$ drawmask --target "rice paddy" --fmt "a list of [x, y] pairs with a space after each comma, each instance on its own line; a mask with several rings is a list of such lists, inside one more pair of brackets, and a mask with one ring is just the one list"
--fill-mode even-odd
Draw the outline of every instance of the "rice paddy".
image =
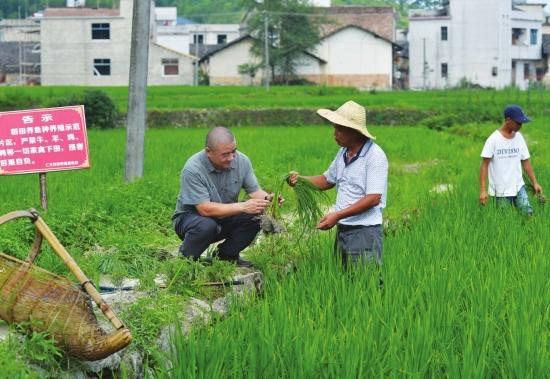
[[[266, 277], [264, 296], [250, 297], [234, 303], [226, 318], [207, 325], [197, 325], [188, 336], [173, 336], [174, 352], [163, 357], [172, 364], [156, 366], [155, 376], [177, 378], [355, 378], [359, 377], [424, 378], [550, 378], [550, 210], [530, 196], [536, 214], [528, 219], [511, 209], [479, 206], [479, 155], [485, 138], [499, 124], [469, 124], [438, 131], [416, 126], [391, 127], [377, 126], [368, 127], [388, 156], [390, 168], [382, 274], [384, 286], [380, 289], [377, 269], [361, 273], [345, 273], [332, 256], [334, 232], [313, 232], [304, 244], [284, 234], [267, 237], [247, 251], [247, 257], [261, 266]], [[144, 178], [130, 185], [123, 183], [124, 157], [124, 130], [88, 131], [92, 169], [48, 174], [49, 210], [43, 217], [89, 276], [96, 280], [101, 273], [114, 273], [120, 277], [139, 277], [147, 285], [159, 271], [173, 273], [180, 260], [160, 261], [159, 252], [177, 249], [179, 241], [172, 228], [170, 219], [179, 187], [179, 173], [186, 159], [204, 145], [205, 129], [164, 129], [147, 131]], [[269, 191], [278, 188], [282, 177], [293, 169], [304, 175], [323, 174], [337, 151], [330, 126], [280, 127], [234, 128], [238, 148], [252, 160], [260, 184]], [[39, 208], [38, 175], [0, 177], [0, 215], [16, 209]], [[524, 127], [535, 171], [543, 189], [550, 191], [550, 154], [545, 147], [550, 138], [546, 120], [542, 116]], [[0, 228], [1, 251], [23, 258], [32, 239], [32, 226], [16, 224]], [[190, 276], [174, 281], [170, 291], [183, 298], [200, 290], [193, 284], [198, 278]], [[282, 209], [283, 215], [297, 210], [296, 194], [286, 185], [280, 191], [286, 200]], [[63, 264], [45, 252], [37, 263], [54, 272], [66, 274]], [[293, 260], [296, 270], [286, 276], [271, 268], [281, 260]]]

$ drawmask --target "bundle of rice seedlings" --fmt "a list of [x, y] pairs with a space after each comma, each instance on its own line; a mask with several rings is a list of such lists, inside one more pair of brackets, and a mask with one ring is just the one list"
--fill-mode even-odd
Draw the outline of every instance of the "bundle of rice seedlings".
[[[302, 230], [313, 228], [324, 214], [320, 204], [328, 203], [328, 196], [309, 181], [299, 176], [298, 181], [293, 188], [296, 199], [296, 208], [295, 213]], [[277, 182], [273, 190], [273, 197], [269, 206], [267, 209], [266, 214], [278, 221], [282, 220], [281, 210], [279, 204], [279, 199], [285, 186], [289, 179], [289, 175], [283, 175]]]
[[540, 204], [543, 205], [545, 204], [547, 200], [545, 196], [541, 193], [535, 193], [534, 187], [533, 186], [530, 180], [524, 172], [523, 174], [523, 178], [527, 189], [530, 193], [534, 194]]
[[308, 180], [300, 177], [298, 177], [297, 184], [293, 187], [297, 202], [296, 214], [300, 223], [304, 228], [313, 227], [316, 225], [324, 214], [321, 204], [325, 204], [328, 203], [328, 196]]

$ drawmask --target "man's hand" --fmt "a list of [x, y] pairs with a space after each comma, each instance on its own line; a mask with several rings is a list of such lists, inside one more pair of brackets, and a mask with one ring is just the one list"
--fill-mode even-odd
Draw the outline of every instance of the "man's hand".
[[316, 228], [322, 230], [328, 230], [335, 226], [339, 220], [338, 214], [334, 213], [330, 213], [321, 218], [321, 219], [317, 225]]
[[263, 213], [268, 205], [271, 202], [265, 199], [250, 199], [245, 202], [242, 203], [242, 212], [249, 214], [259, 214]]
[[488, 195], [487, 191], [481, 191], [480, 196], [480, 201], [481, 205], [486, 205], [488, 200]]
[[[281, 196], [279, 194], [278, 199], [278, 206], [281, 207], [285, 201], [285, 199]], [[264, 198], [270, 202], [273, 200], [274, 195], [275, 194], [271, 193]]]
[[289, 186], [294, 187], [297, 183], [299, 175], [299, 173], [295, 171], [290, 171], [288, 174], [287, 182]]
[[538, 183], [534, 183], [536, 184], [533, 184], [533, 188], [535, 193], [537, 194], [542, 193], [542, 188]]

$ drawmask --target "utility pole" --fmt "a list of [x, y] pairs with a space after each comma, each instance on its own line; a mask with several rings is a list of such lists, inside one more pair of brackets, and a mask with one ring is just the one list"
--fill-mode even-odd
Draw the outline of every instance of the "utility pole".
[[[18, 50], [19, 68], [19, 77], [18, 84], [21, 85], [23, 84], [23, 79], [22, 64], [23, 66], [22, 57], [22, 43], [20, 35], [18, 38], [18, 46], [19, 52]], [[21, 7], [22, 6], [18, 5], [18, 19], [20, 22], [21, 18]]]
[[264, 79], [266, 91], [269, 91], [270, 82], [269, 71], [269, 34], [268, 15], [267, 11], [264, 11], [264, 34], [265, 48], [264, 46], [265, 54], [265, 66], [264, 71], [265, 69]]
[[426, 59], [426, 38], [423, 38], [423, 81], [423, 90], [426, 90], [427, 72], [428, 67]]
[[144, 156], [144, 142], [146, 123], [147, 73], [148, 75], [148, 58], [151, 4], [150, 1], [140, 0], [134, 0], [133, 5], [133, 11], [131, 45], [131, 56], [129, 78], [128, 112], [127, 117], [125, 169], [125, 179], [127, 183], [143, 176]]
[[199, 39], [199, 33], [197, 29], [194, 36], [195, 40], [195, 56], [196, 58], [194, 70], [194, 82], [197, 87], [199, 84], [199, 66], [198, 68], [199, 60], [199, 49], [198, 45]]

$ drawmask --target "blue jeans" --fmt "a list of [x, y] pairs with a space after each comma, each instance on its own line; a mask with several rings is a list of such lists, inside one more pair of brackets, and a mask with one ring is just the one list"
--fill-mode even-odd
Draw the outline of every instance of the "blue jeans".
[[518, 192], [516, 196], [502, 197], [496, 197], [496, 203], [498, 207], [504, 207], [512, 205], [517, 208], [525, 214], [530, 216], [534, 213], [529, 201], [528, 195], [524, 185], [522, 186]]

